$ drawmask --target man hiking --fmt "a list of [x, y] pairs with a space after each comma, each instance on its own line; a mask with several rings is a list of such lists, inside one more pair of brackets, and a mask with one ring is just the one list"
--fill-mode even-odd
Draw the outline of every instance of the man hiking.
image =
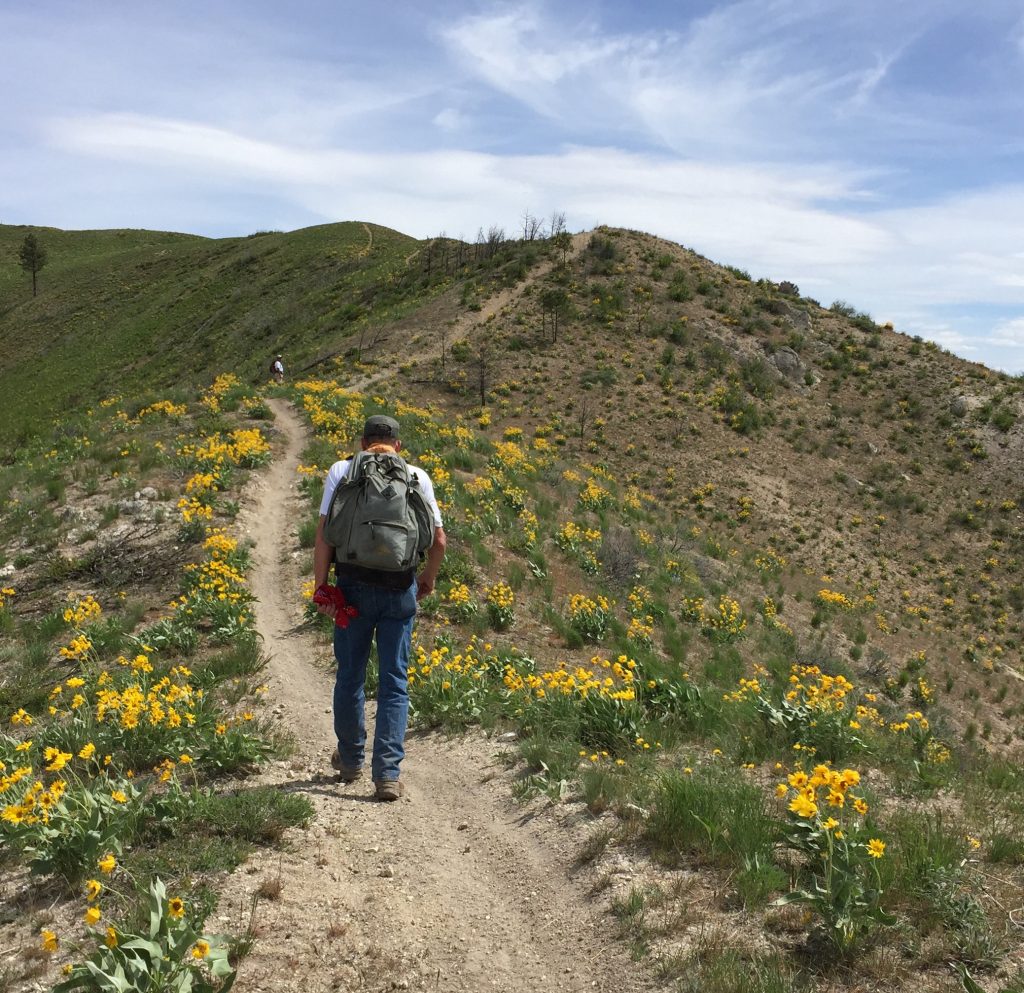
[[284, 376], [284, 368], [281, 354], [277, 354], [271, 364], [270, 369], [271, 376], [276, 383], [282, 383]]
[[[432, 592], [445, 551], [446, 538], [431, 479], [422, 469], [407, 465], [400, 456], [399, 423], [386, 415], [374, 415], [365, 420], [360, 451], [352, 458], [337, 462], [327, 472], [314, 551], [314, 599], [320, 612], [335, 619], [334, 647], [337, 671], [333, 702], [337, 748], [330, 762], [345, 783], [361, 777], [365, 754], [365, 678], [372, 640], [376, 637], [379, 672], [376, 721], [371, 767], [377, 800], [397, 800], [402, 793], [400, 773], [409, 708], [407, 671], [413, 626], [418, 600]], [[385, 520], [395, 506], [413, 523], [408, 527], [396, 520]], [[337, 589], [327, 586], [331, 564], [335, 566]], [[422, 572], [415, 576], [421, 549], [427, 548]], [[403, 534], [399, 552], [393, 552], [394, 534]], [[407, 503], [417, 511], [420, 522], [408, 517]], [[361, 565], [370, 560], [382, 568]]]

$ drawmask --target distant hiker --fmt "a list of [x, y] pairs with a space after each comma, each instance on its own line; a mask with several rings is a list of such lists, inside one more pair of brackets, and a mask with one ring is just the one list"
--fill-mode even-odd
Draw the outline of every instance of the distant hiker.
[[[330, 467], [326, 477], [314, 550], [314, 601], [321, 613], [335, 618], [334, 645], [337, 671], [333, 702], [337, 748], [330, 761], [345, 783], [361, 777], [366, 742], [364, 684], [372, 640], [376, 637], [379, 671], [376, 722], [371, 769], [377, 800], [397, 800], [402, 792], [399, 767], [403, 759], [409, 705], [407, 670], [417, 601], [433, 591], [447, 542], [430, 476], [400, 457], [399, 423], [389, 416], [373, 415], [365, 421], [359, 453]], [[336, 588], [327, 584], [332, 563], [335, 569]], [[425, 555], [425, 563], [417, 580], [416, 569]]]
[[284, 368], [281, 355], [279, 354], [273, 360], [270, 367], [270, 374], [273, 380], [278, 383], [283, 382], [284, 374]]

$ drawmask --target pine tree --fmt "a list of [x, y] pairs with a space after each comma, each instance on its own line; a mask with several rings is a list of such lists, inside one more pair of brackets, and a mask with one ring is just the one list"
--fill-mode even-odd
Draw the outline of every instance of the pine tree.
[[39, 242], [35, 235], [31, 233], [26, 236], [19, 251], [19, 259], [21, 267], [24, 271], [32, 274], [33, 296], [37, 293], [37, 274], [45, 266], [47, 259], [47, 251]]

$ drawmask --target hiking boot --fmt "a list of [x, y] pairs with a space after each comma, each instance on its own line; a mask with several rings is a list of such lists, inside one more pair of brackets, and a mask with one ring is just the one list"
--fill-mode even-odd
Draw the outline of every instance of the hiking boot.
[[361, 767], [355, 767], [344, 765], [341, 760], [339, 753], [336, 749], [332, 754], [330, 761], [331, 767], [339, 773], [339, 778], [342, 782], [349, 783], [356, 781], [361, 777], [363, 771]]
[[394, 801], [400, 798], [403, 793], [403, 786], [399, 780], [377, 780], [374, 782], [376, 799], [380, 801]]

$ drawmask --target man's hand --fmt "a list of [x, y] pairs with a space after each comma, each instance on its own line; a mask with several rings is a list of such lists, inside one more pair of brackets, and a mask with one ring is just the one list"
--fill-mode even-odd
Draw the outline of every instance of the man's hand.
[[436, 576], [431, 575], [424, 571], [417, 579], [417, 602], [428, 596], [433, 592], [436, 580]]
[[417, 602], [433, 592], [442, 561], [444, 557], [447, 540], [443, 528], [437, 527], [435, 531], [434, 540], [427, 554], [427, 558], [423, 571], [418, 578]]

